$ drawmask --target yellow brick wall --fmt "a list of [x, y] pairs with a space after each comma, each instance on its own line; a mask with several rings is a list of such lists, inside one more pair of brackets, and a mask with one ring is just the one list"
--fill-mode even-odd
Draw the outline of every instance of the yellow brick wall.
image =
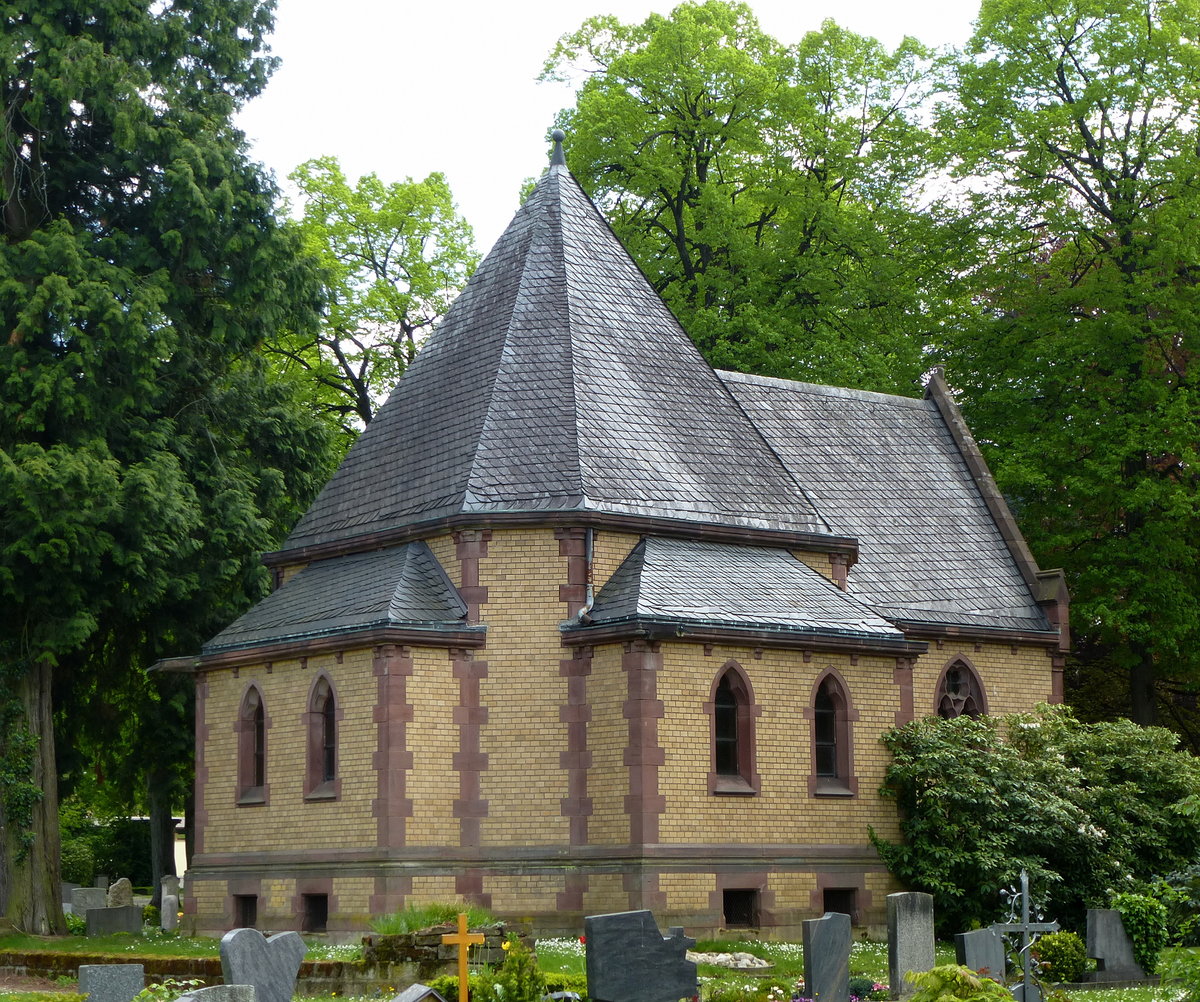
[[994, 715], [1033, 709], [1038, 703], [1048, 701], [1051, 695], [1051, 661], [1046, 648], [1029, 645], [1017, 645], [1015, 652], [1009, 643], [976, 643], [951, 637], [944, 640], [940, 647], [932, 641], [928, 651], [918, 659], [914, 669], [914, 709], [918, 717], [936, 712], [936, 689], [938, 680], [946, 666], [956, 659], [962, 659], [975, 668], [986, 693], [988, 713]]
[[599, 591], [629, 554], [641, 538], [638, 534], [617, 532], [606, 530], [595, 530], [593, 541], [593, 560], [592, 575], [595, 592]]
[[[328, 831], [335, 827], [343, 845], [373, 843], [377, 831], [370, 801], [376, 796], [378, 782], [371, 760], [377, 741], [373, 712], [377, 696], [370, 649], [346, 652], [340, 665], [333, 654], [310, 657], [304, 669], [297, 658], [242, 668], [236, 673], [227, 669], [207, 674], [208, 694], [204, 710], [210, 740], [205, 756], [207, 780], [203, 795], [208, 818], [203, 841], [205, 853], [231, 852], [249, 846], [268, 851], [275, 849], [301, 850], [329, 845]], [[341, 717], [337, 728], [340, 799], [336, 801], [305, 801], [307, 733], [303, 717], [307, 710], [311, 686], [321, 672], [331, 680]], [[266, 805], [238, 806], [236, 723], [243, 695], [255, 683], [262, 693], [268, 725], [266, 733], [266, 776], [270, 796]]]
[[591, 766], [588, 777], [588, 794], [594, 805], [588, 828], [589, 842], [601, 845], [623, 845], [629, 842], [629, 820], [624, 807], [624, 797], [628, 789], [628, 769], [624, 762], [624, 753], [629, 741], [628, 722], [623, 715], [623, 704], [627, 695], [626, 675], [622, 667], [622, 645], [610, 644], [595, 649], [588, 686], [592, 717], [587, 733], [588, 748], [591, 753]]
[[406, 844], [415, 847], [438, 847], [459, 844], [459, 822], [453, 815], [453, 800], [459, 796], [459, 778], [452, 765], [452, 756], [459, 748], [459, 728], [453, 718], [453, 709], [459, 702], [459, 683], [453, 676], [451, 659], [445, 649], [414, 649], [413, 674], [406, 679], [406, 697], [412, 708], [412, 718], [406, 728], [406, 746], [412, 757], [412, 767], [406, 778], [406, 795], [413, 800], [413, 815], [406, 823]]
[[825, 578], [832, 581], [832, 566], [827, 553], [792, 550], [791, 552], [794, 557]]

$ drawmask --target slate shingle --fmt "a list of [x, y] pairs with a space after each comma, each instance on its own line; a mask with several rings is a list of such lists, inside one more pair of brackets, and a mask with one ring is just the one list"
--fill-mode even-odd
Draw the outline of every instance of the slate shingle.
[[849, 576], [850, 591], [888, 619], [988, 628], [1054, 632], [1033, 597], [952, 436], [933, 401], [721, 371], [723, 380], [837, 533], [859, 538], [859, 557]]
[[203, 654], [376, 627], [397, 626], [451, 629], [463, 626], [467, 608], [429, 547], [420, 541], [384, 550], [344, 555], [311, 563], [252, 608], [203, 647]]

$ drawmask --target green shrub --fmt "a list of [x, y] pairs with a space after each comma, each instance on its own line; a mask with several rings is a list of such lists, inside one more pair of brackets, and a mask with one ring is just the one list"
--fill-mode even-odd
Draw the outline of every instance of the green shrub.
[[1168, 933], [1171, 944], [1181, 946], [1200, 946], [1200, 862], [1171, 873], [1151, 887], [1150, 893], [1164, 903], [1168, 912]]
[[1182, 995], [1178, 996], [1178, 1002], [1200, 1002], [1200, 954], [1181, 950], [1176, 952], [1162, 967], [1163, 983], [1170, 982], [1172, 987], [1179, 986], [1182, 990]]
[[69, 913], [64, 915], [68, 932], [71, 936], [86, 936], [86, 921], [84, 917], [73, 913]]
[[566, 992], [575, 992], [583, 998], [587, 998], [587, 979], [585, 974], [562, 972], [544, 972], [545, 993]]
[[1002, 984], [977, 974], [965, 966], [955, 965], [940, 965], [928, 971], [907, 974], [906, 978], [918, 988], [909, 998], [909, 1002], [940, 1002], [944, 1000], [966, 1000], [970, 1002], [1012, 1002], [1012, 994]]
[[161, 916], [159, 907], [149, 904], [143, 906], [142, 915], [142, 920], [144, 925], [149, 925], [155, 928], [161, 927]]
[[1147, 975], [1152, 975], [1157, 971], [1158, 956], [1167, 943], [1167, 909], [1161, 902], [1150, 896], [1126, 893], [1113, 895], [1111, 906], [1119, 912], [1126, 932], [1131, 940], [1134, 958]]
[[546, 980], [538, 968], [536, 956], [518, 937], [510, 936], [504, 943], [505, 959], [499, 968], [494, 971], [484, 971], [479, 974], [474, 989], [476, 1002], [539, 1002], [546, 991]]
[[95, 875], [95, 852], [90, 840], [82, 838], [69, 838], [64, 836], [61, 843], [61, 874], [64, 881], [89, 887], [93, 882]]
[[168, 977], [159, 982], [153, 983], [145, 988], [134, 997], [134, 1002], [171, 1002], [203, 985], [203, 981], [194, 978], [188, 979], [179, 979]]
[[459, 913], [466, 913], [468, 926], [472, 928], [494, 924], [498, 921], [492, 913], [479, 906], [460, 902], [435, 902], [412, 905], [389, 915], [372, 918], [369, 924], [374, 932], [385, 935], [397, 935], [410, 933], [437, 925], [455, 922]]
[[1087, 969], [1088, 961], [1085, 944], [1081, 938], [1073, 932], [1064, 931], [1045, 934], [1036, 941], [1032, 949], [1033, 955], [1040, 963], [1039, 975], [1047, 980], [1059, 983], [1077, 983], [1081, 981]]

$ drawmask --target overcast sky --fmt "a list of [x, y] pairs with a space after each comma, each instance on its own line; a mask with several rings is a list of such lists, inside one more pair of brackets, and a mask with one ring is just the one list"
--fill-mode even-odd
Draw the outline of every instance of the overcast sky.
[[[612, 13], [626, 23], [643, 20], [652, 10], [667, 14], [676, 3], [647, 0], [278, 0], [272, 52], [283, 60], [264, 93], [238, 116], [256, 158], [274, 172], [281, 185], [295, 165], [315, 156], [335, 155], [351, 178], [373, 171], [386, 182], [444, 172], [460, 209], [474, 228], [478, 247], [486, 253], [512, 217], [523, 179], [540, 174], [547, 162], [544, 136], [558, 110], [573, 102], [567, 86], [536, 82], [545, 59], [559, 37], [595, 14]], [[965, 43], [980, 5], [976, 0], [760, 0], [751, 3], [764, 30], [783, 43], [794, 43], [826, 18], [894, 47], [906, 33], [931, 46]]]

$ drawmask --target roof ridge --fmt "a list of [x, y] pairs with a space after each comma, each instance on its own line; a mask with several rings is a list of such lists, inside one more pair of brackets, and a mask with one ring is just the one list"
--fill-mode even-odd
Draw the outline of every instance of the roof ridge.
[[835, 386], [799, 380], [748, 373], [731, 370], [715, 369], [723, 383], [731, 381], [790, 388], [795, 391], [806, 392], [822, 396], [840, 396], [867, 400], [880, 399], [892, 402], [904, 402], [913, 404], [925, 409], [925, 398], [857, 388]]

